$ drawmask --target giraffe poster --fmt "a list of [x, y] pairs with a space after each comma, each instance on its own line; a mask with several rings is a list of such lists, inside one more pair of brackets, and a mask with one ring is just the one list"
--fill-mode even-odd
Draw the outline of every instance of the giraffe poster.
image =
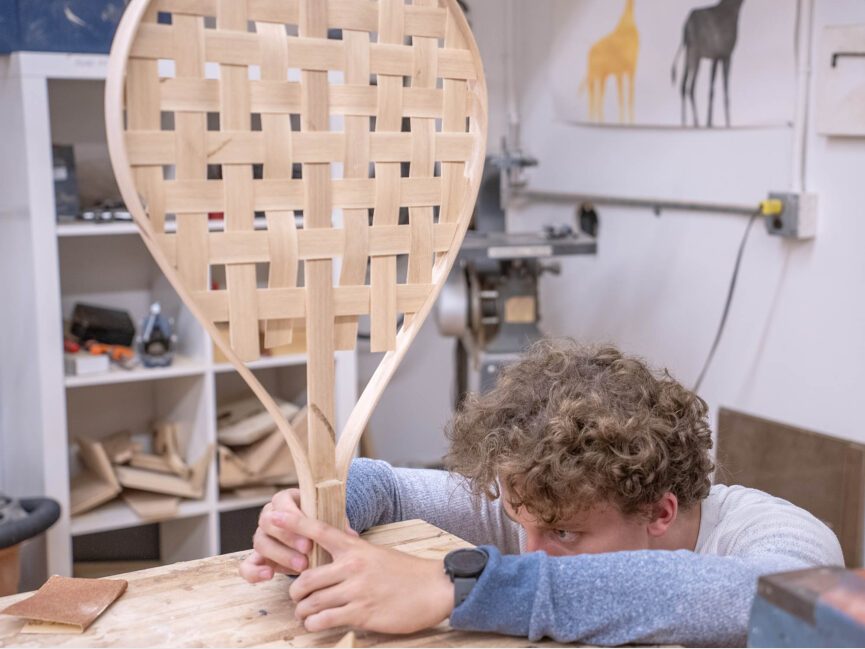
[[567, 122], [613, 126], [746, 128], [783, 127], [792, 123], [795, 97], [796, 23], [796, 2], [776, 0], [555, 0], [553, 40], [548, 71], [558, 117]]

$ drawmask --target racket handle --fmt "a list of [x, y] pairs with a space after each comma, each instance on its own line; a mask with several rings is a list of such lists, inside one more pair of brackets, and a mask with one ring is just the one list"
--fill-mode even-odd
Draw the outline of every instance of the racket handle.
[[[334, 479], [321, 482], [316, 485], [316, 518], [321, 521], [341, 530], [345, 528], [345, 485], [343, 481]], [[330, 563], [333, 559], [326, 550], [316, 543], [310, 558], [310, 567], [316, 567]]]

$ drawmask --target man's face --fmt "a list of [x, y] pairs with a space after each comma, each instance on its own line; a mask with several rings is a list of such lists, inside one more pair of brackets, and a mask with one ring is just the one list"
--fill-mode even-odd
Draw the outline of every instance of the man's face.
[[649, 549], [651, 536], [648, 531], [646, 518], [639, 516], [626, 516], [616, 507], [610, 504], [600, 504], [549, 526], [538, 520], [523, 507], [516, 511], [512, 508], [504, 494], [502, 499], [506, 515], [525, 529], [527, 536], [526, 552], [542, 551], [553, 556], [560, 556], [580, 554], [593, 554], [620, 551]]

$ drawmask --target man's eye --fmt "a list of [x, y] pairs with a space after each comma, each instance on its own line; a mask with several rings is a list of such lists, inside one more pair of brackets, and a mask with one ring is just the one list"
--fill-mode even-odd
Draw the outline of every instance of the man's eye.
[[579, 536], [578, 533], [564, 530], [554, 530], [554, 534], [557, 540], [564, 542], [568, 542], [576, 540]]

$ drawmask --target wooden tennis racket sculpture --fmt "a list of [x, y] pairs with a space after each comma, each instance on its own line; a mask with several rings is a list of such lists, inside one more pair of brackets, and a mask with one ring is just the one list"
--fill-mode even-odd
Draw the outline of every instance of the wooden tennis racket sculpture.
[[[253, 0], [131, 0], [120, 25], [111, 52], [106, 90], [107, 137], [118, 186], [147, 246], [175, 290], [276, 421], [291, 450], [300, 483], [303, 512], [341, 528], [344, 523], [345, 481], [354, 450], [378, 400], [430, 311], [455, 260], [473, 212], [485, 157], [487, 100], [482, 64], [471, 31], [455, 0]], [[297, 328], [306, 328], [309, 423], [306, 440], [297, 433], [245, 363], [259, 358], [262, 349], [288, 344]], [[372, 350], [385, 353], [337, 441], [334, 429], [334, 351], [355, 348], [358, 316], [370, 315]], [[225, 220], [215, 230], [207, 214], [222, 211]], [[314, 549], [313, 566], [330, 560], [321, 548]], [[212, 286], [215, 268], [225, 274], [225, 287]], [[406, 278], [398, 278], [398, 257], [407, 257]], [[401, 208], [408, 208], [408, 224], [400, 223]], [[397, 333], [398, 314], [406, 316]]]

